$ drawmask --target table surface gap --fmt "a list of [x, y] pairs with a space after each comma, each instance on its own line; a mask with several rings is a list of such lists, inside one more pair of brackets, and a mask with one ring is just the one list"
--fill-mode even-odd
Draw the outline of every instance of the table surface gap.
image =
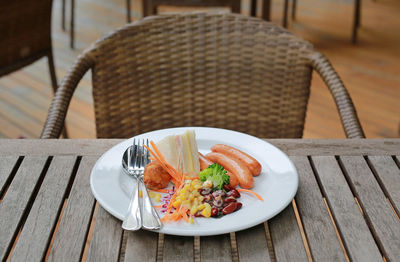
[[84, 248], [82, 252], [81, 262], [82, 261], [86, 261], [90, 245], [91, 240], [93, 235], [94, 227], [96, 219], [96, 215], [100, 206], [96, 200], [92, 215], [92, 220], [91, 218], [90, 224], [87, 235]]

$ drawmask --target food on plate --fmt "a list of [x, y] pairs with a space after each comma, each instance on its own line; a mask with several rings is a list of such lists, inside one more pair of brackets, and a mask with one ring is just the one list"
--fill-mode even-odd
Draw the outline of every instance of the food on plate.
[[200, 169], [200, 170], [204, 170], [205, 169], [209, 166], [213, 164], [213, 162], [208, 159], [202, 154], [199, 151], [198, 155], [199, 153]]
[[[205, 169], [209, 166], [215, 163], [213, 162], [208, 159], [203, 155], [200, 152], [199, 154], [200, 166], [200, 170], [204, 170]], [[229, 185], [233, 187], [236, 187], [239, 183], [239, 182], [236, 176], [230, 172], [227, 171], [227, 175], [229, 176]]]
[[171, 177], [169, 173], [164, 169], [159, 161], [153, 161], [146, 165], [144, 172], [144, 181], [147, 186], [151, 189], [161, 189], [167, 187], [171, 179]]
[[178, 169], [178, 163], [180, 157], [183, 172], [190, 176], [196, 176], [197, 173], [200, 172], [200, 164], [198, 152], [197, 143], [195, 137], [195, 133], [193, 130], [189, 130], [180, 135], [174, 135], [168, 136], [161, 140], [156, 145], [160, 152], [164, 157], [166, 162], [176, 169]]
[[222, 166], [227, 170], [235, 175], [239, 181], [239, 184], [242, 188], [249, 189], [253, 187], [254, 183], [253, 175], [252, 174], [248, 167], [242, 162], [234, 158], [232, 158], [221, 153], [211, 152], [206, 155], [207, 158], [216, 163], [217, 163]]
[[214, 189], [220, 190], [222, 189], [224, 185], [228, 185], [229, 183], [229, 176], [228, 176], [226, 171], [223, 167], [219, 165], [214, 163], [207, 168], [201, 171], [198, 175], [199, 179], [203, 182], [208, 181], [212, 185]]
[[199, 177], [192, 180], [186, 180], [183, 187], [178, 192], [175, 198], [171, 198], [172, 207], [176, 209], [172, 212], [168, 212], [162, 219], [162, 221], [174, 221], [182, 217], [186, 221], [193, 224], [193, 218], [187, 216], [202, 217], [217, 217], [229, 214], [238, 210], [242, 207], [241, 203], [236, 200], [240, 197], [240, 193], [232, 187], [228, 185], [229, 179], [223, 167], [217, 164], [213, 164], [199, 173]]
[[258, 176], [261, 172], [261, 165], [256, 159], [240, 150], [230, 146], [221, 144], [217, 144], [213, 146], [212, 145], [211, 150], [214, 152], [221, 153], [232, 158], [235, 158], [242, 162], [247, 166], [254, 176]]
[[[180, 135], [167, 136], [157, 143], [150, 141], [151, 147], [145, 146], [150, 152], [152, 162], [147, 165], [145, 169], [144, 180], [147, 186], [161, 193], [167, 193], [162, 198], [161, 212], [164, 213], [162, 222], [173, 221], [183, 219], [187, 222], [194, 223], [193, 217], [220, 217], [236, 211], [242, 207], [242, 203], [238, 202], [241, 192], [254, 194], [259, 200], [264, 201], [258, 194], [250, 190], [254, 184], [253, 176], [261, 173], [261, 165], [254, 158], [243, 152], [232, 147], [218, 144], [212, 147], [212, 151], [205, 156], [198, 152], [197, 144], [194, 131], [187, 131]], [[170, 181], [174, 184], [173, 189], [162, 189], [167, 187]], [[236, 189], [238, 183], [242, 189]]]

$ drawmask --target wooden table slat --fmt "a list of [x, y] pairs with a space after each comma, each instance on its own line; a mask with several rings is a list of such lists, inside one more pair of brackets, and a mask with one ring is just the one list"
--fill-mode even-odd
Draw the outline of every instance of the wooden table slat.
[[49, 261], [79, 261], [86, 243], [86, 237], [90, 224], [95, 203], [95, 200], [90, 190], [90, 172], [98, 157], [83, 157], [78, 168], [74, 183], [71, 189], [70, 195], [58, 228], [51, 250], [49, 257]]
[[96, 215], [94, 228], [92, 237], [89, 244], [89, 249], [86, 261], [101, 262], [109, 262], [118, 261], [119, 257], [122, 239], [122, 232], [121, 221], [115, 218], [100, 206]]
[[66, 192], [74, 166], [77, 157], [69, 156], [56, 156], [52, 161], [33, 204], [11, 258], [11, 261], [38, 261], [44, 258], [47, 250], [47, 246], [52, 236], [52, 229], [56, 224], [58, 216], [64, 202], [64, 196]]
[[200, 246], [201, 250], [201, 262], [212, 262], [216, 261], [223, 262], [228, 262], [232, 261], [231, 247], [230, 240], [230, 234], [222, 234], [224, 235], [211, 236], [201, 237], [200, 240], [201, 242]]
[[355, 192], [364, 211], [368, 217], [379, 241], [383, 245], [387, 258], [394, 261], [400, 257], [400, 224], [396, 217], [396, 216], [369, 167], [364, 158], [360, 156], [344, 156], [340, 158], [351, 182]]
[[296, 167], [298, 172], [300, 181], [296, 199], [297, 206], [302, 220], [312, 256], [315, 261], [345, 261], [345, 256], [340, 245], [340, 242], [336, 235], [335, 230], [330, 218], [328, 210], [327, 210], [321, 193], [308, 158], [304, 156], [290, 156]]
[[25, 157], [7, 191], [5, 196], [0, 204], [0, 260], [4, 260], [6, 258], [8, 250], [13, 243], [12, 243], [14, 235], [18, 233], [17, 230], [26, 209], [28, 208], [30, 199], [38, 182], [44, 166], [48, 157], [40, 156], [34, 157]]
[[[276, 146], [289, 155], [300, 155], [304, 156], [313, 155], [400, 155], [400, 139], [350, 139], [346, 140], [342, 139], [263, 139]], [[125, 140], [123, 139], [75, 139], [71, 141], [68, 139], [48, 139], [44, 140], [38, 139], [24, 139], [23, 143], [17, 139], [2, 139], [0, 150], [0, 156], [9, 156], [11, 151], [15, 155], [80, 155], [100, 155], [115, 145]]]
[[269, 226], [276, 257], [278, 261], [308, 261], [307, 253], [306, 253], [301, 234], [297, 222], [292, 204], [291, 204], [282, 211], [282, 212], [268, 222]]
[[325, 193], [332, 212], [347, 248], [350, 258], [354, 261], [380, 261], [382, 256], [377, 246], [365, 220], [358, 206], [342, 172], [334, 156], [317, 156], [312, 158], [316, 170], [320, 180], [323, 189]]
[[178, 262], [190, 261], [190, 262], [194, 261], [194, 237], [187, 237], [168, 235], [164, 235], [163, 261], [180, 261]]
[[246, 230], [236, 232], [236, 238], [239, 260], [239, 261], [243, 262], [248, 261], [271, 261], [269, 253], [264, 224], [263, 223], [256, 226]]
[[393, 158], [390, 156], [367, 156], [375, 172], [384, 186], [396, 210], [400, 213], [400, 170]]
[[157, 250], [158, 234], [156, 233], [143, 230], [133, 232], [131, 231], [125, 231], [125, 234], [127, 234], [127, 242], [125, 250], [125, 256], [124, 261], [128, 262], [139, 261], [137, 262], [146, 261], [150, 262], [152, 261], [156, 262], [157, 256]]
[[14, 168], [14, 167], [17, 163], [19, 157], [17, 156], [7, 156], [3, 157], [0, 157], [0, 168], [1, 166], [0, 173], [0, 197], [1, 195], [5, 189], [5, 185]]

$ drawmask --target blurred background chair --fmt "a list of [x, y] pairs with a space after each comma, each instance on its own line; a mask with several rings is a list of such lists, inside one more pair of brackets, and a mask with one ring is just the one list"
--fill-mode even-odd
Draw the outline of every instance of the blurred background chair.
[[[354, 10], [353, 23], [351, 39], [351, 40], [354, 45], [357, 41], [357, 36], [358, 28], [360, 27], [361, 13], [361, 0], [354, 0]], [[284, 0], [283, 18], [282, 25], [286, 28], [288, 23], [289, 1], [290, 0]], [[292, 10], [291, 14], [292, 20], [295, 20], [296, 18], [297, 0], [292, 0]], [[270, 0], [265, 0], [268, 1]]]
[[209, 6], [207, 7], [215, 6], [219, 7], [226, 6], [230, 7], [233, 13], [240, 13], [241, 7], [241, 0], [143, 0], [142, 4], [143, 8], [143, 17], [157, 14], [157, 7], [161, 5], [179, 6], [190, 7], [200, 7]]
[[313, 69], [322, 77], [332, 94], [337, 106], [347, 138], [362, 138], [364, 134], [351, 99], [341, 80], [327, 59], [321, 54], [313, 49], [312, 45], [275, 24], [256, 18], [233, 14], [197, 13], [183, 13], [148, 17], [133, 24], [129, 24], [99, 40], [81, 55], [64, 79], [53, 100], [49, 112], [41, 138], [56, 138], [60, 135], [71, 98], [79, 82], [85, 73], [91, 69], [97, 134], [97, 138], [127, 138], [143, 132], [164, 128], [182, 126], [207, 126], [225, 128], [248, 133], [259, 137], [274, 138], [298, 138], [302, 137]]
[[[0, 1], [0, 30], [1, 34], [0, 41], [0, 77], [6, 75], [22, 68], [44, 57], [47, 57], [53, 91], [55, 92], [58, 86], [54, 63], [51, 36], [51, 20], [52, 0], [39, 0], [35, 1], [25, 0], [15, 0], [11, 1]], [[64, 136], [67, 136], [65, 131]]]
[[56, 91], [57, 87], [57, 81], [54, 64], [51, 37], [51, 20], [52, 0], [40, 0], [36, 1], [22, 0], [17, 0], [13, 1], [0, 1], [0, 30], [1, 34], [0, 43], [0, 76], [8, 74], [32, 63], [46, 56], [48, 60], [50, 74], [53, 90]]
[[[73, 49], [75, 48], [75, 0], [71, 0], [70, 5], [70, 33], [70, 48]], [[61, 9], [61, 22], [62, 30], [66, 32], [66, 0], [62, 0]], [[126, 9], [127, 23], [129, 23], [132, 21], [131, 18], [131, 0], [126, 0]]]

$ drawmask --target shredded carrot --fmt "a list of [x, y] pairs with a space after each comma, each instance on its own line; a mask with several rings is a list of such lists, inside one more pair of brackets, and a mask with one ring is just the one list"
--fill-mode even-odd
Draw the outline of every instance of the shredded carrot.
[[152, 207], [158, 208], [162, 207], [162, 205], [157, 205], [155, 206]]
[[252, 194], [256, 196], [259, 200], [264, 201], [262, 197], [258, 194], [253, 191], [246, 189], [237, 189], [237, 191], [242, 192], [247, 192]]
[[187, 214], [187, 209], [186, 208], [182, 208], [180, 211], [182, 212], [180, 212], [182, 216], [187, 223], [189, 223], [189, 220]]
[[197, 177], [192, 177], [186, 176], [185, 179], [188, 180], [193, 180], [200, 179], [196, 176]]
[[150, 191], [162, 193], [169, 193], [169, 190], [167, 189], [161, 189], [153, 190], [154, 189], [150, 190]]

